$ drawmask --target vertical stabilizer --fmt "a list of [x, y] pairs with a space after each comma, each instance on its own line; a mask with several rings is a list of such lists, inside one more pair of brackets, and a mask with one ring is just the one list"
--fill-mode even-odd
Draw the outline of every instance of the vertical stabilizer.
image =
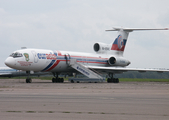
[[111, 30], [105, 30], [108, 31], [118, 31], [118, 35], [116, 39], [115, 37], [114, 43], [113, 41], [111, 48], [112, 53], [115, 53], [116, 55], [120, 55], [122, 56], [125, 49], [125, 48], [127, 42], [127, 40], [129, 33], [130, 32], [138, 30], [168, 30], [168, 28], [151, 29], [145, 28], [141, 29], [143, 28], [137, 28], [133, 29], [131, 28], [114, 28]]
[[115, 40], [112, 44], [111, 50], [122, 51], [124, 51], [128, 36], [129, 32], [123, 31], [123, 29], [121, 29], [118, 33], [117, 39], [116, 37]]

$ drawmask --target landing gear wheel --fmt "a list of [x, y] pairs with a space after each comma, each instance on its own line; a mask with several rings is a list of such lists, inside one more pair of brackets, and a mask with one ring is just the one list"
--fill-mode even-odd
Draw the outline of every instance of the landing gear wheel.
[[109, 77], [107, 80], [107, 83], [110, 83], [111, 81], [111, 79]]
[[29, 83], [28, 79], [26, 79], [26, 83]]
[[73, 79], [72, 81], [71, 79], [71, 83], [74, 83]]
[[64, 81], [64, 79], [62, 78], [52, 78], [52, 82], [55, 83], [63, 83]]
[[114, 78], [113, 81], [113, 83], [119, 83], [119, 79], [118, 78]]
[[114, 83], [119, 83], [119, 79], [117, 78], [116, 77], [116, 82]]
[[26, 81], [26, 83], [31, 83], [32, 81], [32, 79], [31, 78], [27, 78]]
[[65, 82], [64, 81], [63, 77], [62, 79], [61, 77], [61, 83]]
[[32, 79], [30, 77], [29, 83], [32, 83]]
[[52, 78], [52, 82], [55, 83], [56, 81], [56, 79], [54, 78]]
[[117, 78], [108, 78], [107, 81], [107, 83], [119, 83], [119, 79]]
[[58, 78], [58, 83], [61, 83], [61, 78]]

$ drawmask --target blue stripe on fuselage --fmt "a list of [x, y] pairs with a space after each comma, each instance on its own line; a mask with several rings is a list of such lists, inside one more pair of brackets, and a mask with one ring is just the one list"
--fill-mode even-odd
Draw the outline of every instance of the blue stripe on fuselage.
[[54, 64], [56, 60], [52, 60], [50, 64], [45, 68], [41, 71], [46, 71], [48, 69]]

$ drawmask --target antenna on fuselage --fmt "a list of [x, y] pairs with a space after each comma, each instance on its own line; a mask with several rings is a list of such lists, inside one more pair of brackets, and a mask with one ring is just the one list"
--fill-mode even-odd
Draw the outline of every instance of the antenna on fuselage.
[[27, 49], [27, 47], [21, 47], [21, 49]]

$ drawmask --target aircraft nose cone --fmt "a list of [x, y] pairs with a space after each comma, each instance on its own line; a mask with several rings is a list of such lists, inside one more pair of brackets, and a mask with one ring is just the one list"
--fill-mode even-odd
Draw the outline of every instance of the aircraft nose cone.
[[15, 64], [15, 62], [12, 57], [8, 57], [5, 61], [6, 62], [4, 62], [6, 66], [13, 68]]

